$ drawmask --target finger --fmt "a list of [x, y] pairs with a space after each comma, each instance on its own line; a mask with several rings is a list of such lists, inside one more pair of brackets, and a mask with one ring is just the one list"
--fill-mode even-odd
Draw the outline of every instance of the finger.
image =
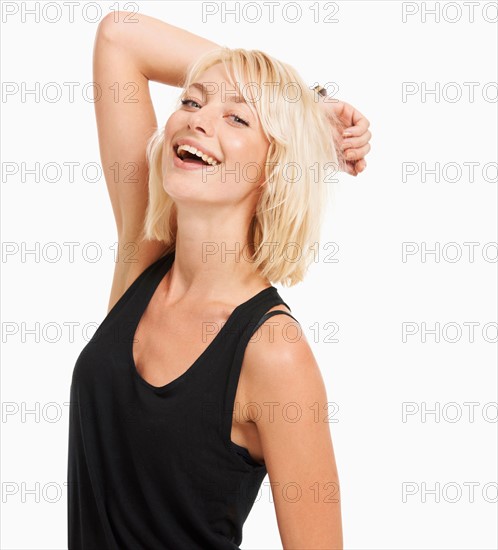
[[364, 134], [358, 137], [344, 139], [342, 143], [342, 149], [345, 150], [351, 148], [357, 148], [361, 147], [365, 145], [370, 141], [371, 137], [371, 133], [368, 129]]
[[363, 134], [369, 129], [370, 123], [366, 117], [356, 110], [353, 114], [352, 126], [345, 128], [343, 132], [343, 137], [357, 137]]
[[366, 167], [366, 163], [365, 159], [360, 159], [360, 160], [356, 162], [354, 166], [355, 168], [356, 173], [358, 174], [364, 171]]
[[357, 149], [349, 149], [345, 151], [344, 156], [347, 161], [357, 161], [363, 158], [370, 151], [371, 147], [369, 143]]
[[325, 104], [330, 105], [336, 115], [338, 116], [342, 115], [346, 106], [345, 102], [337, 98], [335, 98], [331, 96], [326, 96], [322, 98], [320, 95], [319, 99]]
[[364, 162], [362, 158], [360, 161], [348, 163], [349, 164], [351, 165], [352, 169], [351, 175], [357, 176], [357, 175], [363, 171], [363, 165], [360, 163]]

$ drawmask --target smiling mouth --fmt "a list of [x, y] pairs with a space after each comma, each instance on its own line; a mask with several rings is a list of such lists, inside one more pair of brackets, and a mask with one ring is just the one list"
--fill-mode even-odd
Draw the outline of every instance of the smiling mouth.
[[175, 145], [173, 148], [175, 155], [181, 160], [186, 163], [203, 165], [206, 166], [216, 166], [221, 163], [216, 159], [213, 158], [191, 146], [187, 145]]

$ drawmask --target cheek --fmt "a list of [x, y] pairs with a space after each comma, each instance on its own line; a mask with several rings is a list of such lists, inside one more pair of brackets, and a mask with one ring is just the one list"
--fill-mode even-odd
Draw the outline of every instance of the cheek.
[[264, 164], [266, 157], [265, 149], [260, 142], [251, 141], [237, 136], [230, 139], [225, 149], [228, 157], [233, 159], [233, 161], [244, 162], [256, 162], [259, 164]]
[[172, 138], [172, 136], [186, 127], [188, 119], [188, 114], [184, 111], [179, 110], [173, 112], [168, 119], [164, 127], [165, 135], [167, 137]]
[[[268, 146], [260, 141], [252, 140], [236, 137], [229, 141], [228, 145], [224, 149], [226, 153], [228, 162], [227, 167], [228, 170], [235, 170], [238, 176], [232, 175], [229, 171], [225, 177], [233, 182], [235, 180], [242, 181], [247, 185], [243, 188], [246, 190], [262, 183], [265, 177], [265, 165], [267, 157]], [[238, 185], [233, 189], [241, 189]]]
[[176, 114], [172, 114], [167, 121], [164, 127], [164, 133], [165, 141], [171, 141], [174, 134], [177, 131], [178, 127], [178, 118]]
[[245, 155], [250, 152], [251, 146], [242, 137], [234, 136], [230, 138], [226, 147], [227, 155], [237, 160], [238, 159], [245, 158]]
[[168, 119], [163, 129], [163, 163], [162, 165], [164, 170], [164, 168], [166, 157], [170, 152], [171, 147], [174, 137], [182, 127], [181, 117], [178, 112], [174, 112]]

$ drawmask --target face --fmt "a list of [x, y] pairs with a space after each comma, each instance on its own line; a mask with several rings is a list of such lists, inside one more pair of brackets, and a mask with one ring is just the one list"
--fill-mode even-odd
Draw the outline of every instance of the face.
[[[258, 189], [264, 180], [264, 165], [269, 145], [254, 108], [250, 106], [241, 98], [234, 102], [235, 93], [221, 64], [217, 64], [204, 72], [183, 95], [181, 107], [170, 116], [165, 127], [162, 169], [164, 189], [177, 204], [193, 204], [254, 207], [257, 201]], [[189, 157], [199, 158], [199, 153], [204, 153], [203, 157], [208, 164], [192, 161]], [[196, 148], [198, 153], [182, 150], [185, 145]], [[201, 84], [207, 88], [203, 91], [199, 88]], [[178, 151], [178, 141], [182, 145]], [[178, 156], [184, 156], [183, 161]]]

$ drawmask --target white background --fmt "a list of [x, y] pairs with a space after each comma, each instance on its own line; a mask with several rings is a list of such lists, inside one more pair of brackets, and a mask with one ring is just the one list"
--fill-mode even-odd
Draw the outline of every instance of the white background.
[[[438, 8], [434, 2], [363, 1], [337, 2], [336, 24], [322, 21], [334, 8], [323, 1], [316, 23], [309, 2], [298, 2], [303, 16], [292, 24], [296, 10], [281, 1], [270, 24], [266, 7], [258, 24], [215, 14], [202, 23], [202, 2], [140, 2], [140, 11], [230, 47], [257, 48], [293, 65], [308, 82], [337, 82], [340, 98], [352, 103], [369, 118], [373, 135], [367, 170], [357, 178], [341, 174], [335, 187], [321, 241], [339, 243], [338, 263], [323, 262], [325, 248], [303, 284], [278, 290], [302, 325], [323, 373], [329, 400], [339, 404], [331, 428], [340, 477], [345, 549], [497, 549], [496, 497], [497, 461], [496, 399], [496, 332], [490, 324], [486, 342], [481, 329], [488, 323], [496, 323], [496, 248], [483, 246], [496, 241], [496, 167], [483, 175], [483, 166], [497, 160], [496, 91], [497, 67], [496, 2], [477, 2], [473, 17], [463, 3], [439, 2], [440, 17], [422, 11]], [[99, 11], [85, 2], [73, 2], [74, 22], [61, 1], [62, 18], [56, 23], [22, 14], [22, 6], [42, 12], [47, 2], [2, 2], [2, 212], [2, 549], [66, 549], [66, 485], [69, 387], [74, 361], [106, 313], [113, 271], [114, 220], [104, 180], [85, 181], [81, 169], [87, 163], [100, 163], [93, 103], [84, 99], [81, 88], [92, 80], [92, 48], [98, 21], [113, 8], [127, 9], [124, 2], [99, 2]], [[282, 548], [267, 477], [244, 529], [243, 549]], [[31, 170], [38, 161], [41, 168], [49, 163], [77, 162], [73, 182], [66, 171], [58, 182], [20, 173], [22, 163]], [[164, 124], [179, 90], [150, 83], [159, 124]], [[441, 257], [416, 253], [402, 260], [403, 241], [432, 249], [440, 242]], [[434, 89], [439, 82], [440, 94], [402, 96], [403, 82]], [[38, 81], [41, 91], [48, 82], [56, 83], [62, 92], [60, 100], [52, 102], [56, 88], [21, 98], [21, 86], [33, 89]], [[84, 244], [99, 243], [102, 259], [93, 263], [81, 255]], [[325, 342], [327, 321], [339, 324], [336, 343]], [[423, 340], [420, 330], [423, 323], [431, 330], [440, 322], [440, 342], [431, 333]], [[431, 170], [440, 162], [442, 175], [421, 177], [422, 162]], [[413, 323], [419, 332], [402, 340], [402, 323]], [[403, 163], [413, 163], [419, 172], [402, 180]], [[419, 411], [402, 420], [403, 403], [409, 402]], [[440, 419], [420, 413], [422, 407], [442, 409]], [[79, 243], [71, 263], [65, 242]], [[78, 83], [72, 102], [64, 82]], [[6, 95], [6, 83], [19, 86], [19, 92]], [[478, 242], [472, 262], [467, 242]], [[464, 163], [477, 162], [473, 179]], [[473, 99], [465, 82], [476, 82]], [[415, 492], [402, 499], [408, 482]], [[63, 257], [50, 262], [58, 246]], [[467, 326], [477, 322], [472, 340]], [[468, 402], [477, 403], [472, 419]], [[57, 18], [54, 7], [45, 19]], [[76, 323], [72, 338], [67, 323]], [[39, 254], [20, 254], [39, 247]], [[403, 9], [416, 13], [403, 19]], [[451, 262], [459, 249], [463, 256]], [[22, 327], [35, 331], [22, 335]]]

